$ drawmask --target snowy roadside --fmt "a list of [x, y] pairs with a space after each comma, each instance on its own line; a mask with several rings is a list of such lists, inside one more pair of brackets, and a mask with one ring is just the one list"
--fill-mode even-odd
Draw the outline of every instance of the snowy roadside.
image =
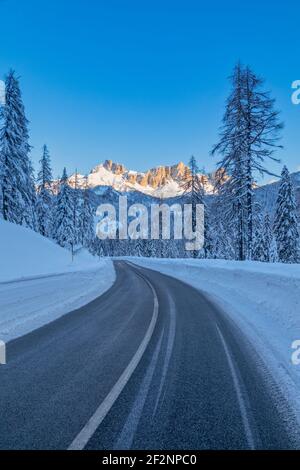
[[60, 247], [51, 241], [28, 229], [0, 220], [0, 340], [5, 342], [25, 334], [73, 310], [81, 307], [102, 294], [111, 287], [115, 280], [115, 272], [112, 261], [104, 258], [99, 260], [88, 253], [84, 250], [77, 254], [72, 262], [70, 252]]
[[300, 365], [294, 365], [291, 359], [293, 351], [291, 346], [293, 341], [300, 340], [300, 265], [269, 264], [254, 262], [240, 262], [217, 260], [172, 260], [160, 259], [132, 258], [133, 262], [177, 278], [191, 285], [205, 293], [228, 314], [252, 342], [279, 385], [285, 391], [286, 395], [295, 404], [300, 420]]
[[20, 280], [20, 281], [0, 283], [0, 339], [6, 342], [12, 339], [23, 335], [43, 325], [52, 321], [65, 314], [83, 306], [102, 294], [111, 287], [115, 279], [115, 271], [111, 261], [103, 259], [96, 266], [80, 270]]

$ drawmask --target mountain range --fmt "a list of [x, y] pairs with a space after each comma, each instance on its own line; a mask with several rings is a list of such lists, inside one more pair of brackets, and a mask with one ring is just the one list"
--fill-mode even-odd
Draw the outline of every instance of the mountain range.
[[[147, 202], [151, 203], [151, 198], [171, 199], [181, 197], [184, 191], [183, 186], [185, 179], [185, 173], [188, 168], [183, 162], [170, 166], [159, 166], [148, 170], [144, 172], [140, 172], [129, 170], [121, 163], [116, 163], [111, 160], [107, 160], [100, 164], [94, 167], [87, 176], [87, 181], [88, 187], [91, 191], [95, 204], [99, 201], [96, 196], [112, 198], [112, 191], [118, 193], [126, 193], [132, 201]], [[271, 213], [274, 212], [279, 185], [279, 181], [275, 181], [256, 187], [255, 194], [263, 209]], [[214, 192], [214, 185], [216, 178], [216, 173], [200, 173], [199, 176], [202, 182], [207, 195], [212, 195]], [[291, 178], [295, 188], [295, 193], [300, 215], [300, 172], [291, 173]], [[77, 182], [78, 188], [83, 188], [86, 183], [85, 175], [77, 174]], [[75, 173], [69, 177], [69, 185], [75, 187]]]
[[[110, 187], [121, 193], [137, 191], [146, 195], [158, 198], [170, 198], [182, 195], [184, 191], [183, 188], [185, 173], [188, 168], [183, 162], [170, 166], [161, 166], [150, 169], [144, 172], [139, 172], [127, 169], [123, 164], [115, 163], [110, 160], [106, 160], [103, 164], [96, 165], [87, 176], [88, 188], [93, 189], [96, 194], [102, 194], [104, 190]], [[213, 173], [208, 174], [199, 174], [205, 190], [206, 194], [212, 194], [216, 175]], [[82, 187], [85, 183], [85, 177], [78, 173], [78, 187]], [[69, 185], [75, 186], [75, 174], [69, 178]]]

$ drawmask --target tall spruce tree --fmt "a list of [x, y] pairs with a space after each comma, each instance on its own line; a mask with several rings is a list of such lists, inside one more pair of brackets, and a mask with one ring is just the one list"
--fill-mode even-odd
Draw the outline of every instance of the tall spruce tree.
[[277, 247], [273, 232], [272, 226], [269, 214], [266, 214], [264, 218], [263, 229], [263, 241], [264, 245], [263, 247], [264, 257], [264, 261], [267, 262], [276, 262], [277, 260]]
[[222, 203], [225, 210], [225, 218], [227, 221], [227, 226], [233, 228], [233, 234], [236, 236], [235, 245], [237, 249], [236, 258], [243, 261], [246, 257], [245, 223], [245, 198], [246, 190], [244, 162], [245, 148], [244, 129], [245, 125], [244, 121], [243, 86], [243, 69], [239, 62], [235, 68], [233, 74], [230, 78], [232, 85], [232, 90], [226, 104], [226, 108], [222, 123], [219, 143], [215, 145], [212, 151], [212, 155], [218, 154], [222, 156], [222, 160], [218, 162], [216, 188], [222, 199]]
[[73, 189], [72, 195], [73, 201], [73, 224], [74, 242], [74, 246], [75, 244], [76, 246], [79, 241], [79, 198], [78, 177], [78, 173], [76, 168], [75, 173], [76, 174], [74, 174], [72, 187]]
[[93, 209], [90, 201], [87, 176], [85, 179], [85, 184], [81, 203], [79, 207], [78, 220], [78, 241], [84, 248], [91, 249], [93, 242], [95, 238], [94, 215]]
[[[205, 194], [204, 189], [199, 173], [198, 165], [194, 156], [191, 156], [188, 167], [186, 167], [184, 177], [184, 181], [182, 186], [184, 193], [184, 201], [192, 206], [192, 230], [195, 231], [197, 226], [196, 219], [196, 208], [198, 204], [204, 205], [205, 214], [205, 218], [204, 237], [206, 244], [206, 236], [208, 236], [208, 211], [204, 199]], [[190, 257], [197, 258], [202, 255], [198, 251], [194, 250], [190, 252]], [[205, 255], [205, 247], [204, 247], [202, 256]], [[210, 237], [209, 239], [209, 245], [210, 243]]]
[[277, 245], [278, 261], [285, 263], [295, 263], [299, 262], [299, 231], [297, 213], [297, 208], [293, 186], [288, 169], [285, 165], [282, 172], [280, 185], [276, 205], [276, 211], [274, 223], [274, 233]]
[[252, 259], [256, 261], [261, 261], [261, 262], [265, 261], [266, 254], [265, 252], [264, 229], [263, 231], [264, 225], [264, 220], [260, 204], [255, 203], [255, 209], [253, 223], [254, 221], [253, 242], [253, 248]]
[[37, 222], [37, 228], [40, 233], [44, 236], [51, 236], [51, 226], [52, 204], [53, 197], [52, 190], [52, 182], [53, 180], [51, 166], [50, 155], [48, 149], [44, 144], [42, 157], [40, 161], [40, 169], [37, 178], [37, 182], [38, 186], [37, 191], [36, 214]]
[[52, 236], [60, 246], [64, 247], [71, 250], [73, 258], [74, 252], [74, 237], [73, 214], [73, 199], [72, 190], [68, 184], [68, 178], [67, 173], [65, 167], [63, 173], [60, 183], [59, 191], [56, 198], [53, 214], [53, 227]]
[[283, 127], [283, 124], [279, 122], [279, 112], [274, 109], [275, 100], [270, 97], [270, 93], [262, 89], [264, 82], [261, 78], [257, 77], [249, 67], [244, 70], [245, 106], [246, 142], [245, 168], [246, 184], [246, 193], [247, 203], [246, 205], [247, 217], [248, 258], [251, 259], [252, 255], [253, 213], [253, 193], [256, 173], [265, 174], [272, 174], [266, 168], [264, 163], [267, 158], [277, 162], [281, 161], [274, 157], [275, 148], [282, 148], [278, 145], [279, 133]]
[[0, 140], [1, 144], [0, 151], [0, 177], [1, 197], [2, 205], [1, 210], [3, 218], [13, 223], [22, 224], [31, 228], [36, 228], [35, 211], [35, 188], [32, 164], [29, 157], [30, 150], [28, 128], [28, 121], [26, 118], [18, 79], [14, 71], [10, 71], [7, 76], [5, 82], [5, 105], [1, 108], [2, 122], [2, 126], [0, 132]]

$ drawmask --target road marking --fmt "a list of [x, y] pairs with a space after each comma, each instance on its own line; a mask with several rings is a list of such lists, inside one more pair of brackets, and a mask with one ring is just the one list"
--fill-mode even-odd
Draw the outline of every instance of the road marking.
[[153, 315], [147, 331], [139, 347], [131, 361], [118, 380], [94, 414], [76, 437], [68, 448], [68, 450], [82, 450], [86, 445], [104, 419], [112, 407], [126, 385], [140, 362], [147, 347], [151, 339], [157, 322], [159, 306], [158, 298], [155, 290], [151, 283], [146, 278], [142, 276], [144, 280], [148, 285], [153, 293], [154, 301]]
[[245, 402], [242, 394], [240, 385], [237, 373], [230, 353], [225, 340], [218, 326], [216, 325], [217, 330], [221, 340], [226, 356], [228, 362], [232, 377], [239, 404], [242, 419], [243, 423], [248, 444], [251, 450], [255, 450], [255, 444], [248, 416]]
[[176, 330], [176, 307], [173, 299], [167, 291], [167, 293], [169, 308], [170, 325], [169, 327], [168, 338], [163, 370], [158, 393], [153, 413], [152, 417], [155, 415], [157, 410], [162, 391], [166, 378], [169, 366], [170, 361], [172, 354], [174, 345]]
[[114, 446], [114, 450], [131, 450], [133, 442], [138, 426], [149, 391], [158, 359], [161, 347], [164, 330], [163, 329], [156, 347], [146, 374], [143, 380], [137, 396], [132, 407], [117, 441]]

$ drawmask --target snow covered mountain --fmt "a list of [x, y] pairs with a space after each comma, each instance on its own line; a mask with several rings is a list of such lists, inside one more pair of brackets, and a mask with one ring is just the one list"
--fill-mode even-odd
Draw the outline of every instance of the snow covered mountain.
[[[115, 163], [110, 160], [106, 160], [103, 164], [96, 165], [87, 176], [88, 186], [92, 191], [95, 196], [108, 196], [112, 190], [118, 193], [126, 193], [135, 200], [144, 201], [144, 198], [151, 200], [151, 197], [158, 198], [169, 199], [180, 197], [183, 193], [183, 185], [185, 173], [187, 167], [183, 162], [170, 166], [160, 166], [149, 170], [145, 172], [139, 172], [126, 169], [124, 165], [119, 163]], [[273, 213], [275, 209], [276, 200], [279, 187], [279, 181], [275, 181], [261, 186], [257, 186], [255, 193], [264, 210]], [[216, 177], [215, 173], [199, 175], [203, 184], [207, 195], [213, 194], [214, 183]], [[300, 172], [290, 174], [293, 181], [300, 214]], [[85, 185], [85, 177], [78, 173], [78, 187], [81, 188]], [[75, 183], [75, 175], [71, 175], [69, 179], [70, 186], [74, 187]], [[98, 200], [94, 203], [97, 205]]]
[[[160, 166], [149, 170], [145, 172], [139, 172], [126, 169], [122, 164], [112, 162], [111, 160], [106, 160], [103, 164], [99, 164], [92, 170], [88, 176], [88, 184], [89, 188], [94, 190], [96, 194], [101, 195], [104, 189], [111, 187], [119, 192], [126, 192], [137, 191], [153, 197], [166, 198], [180, 196], [183, 192], [182, 184], [187, 166], [181, 162], [172, 166]], [[200, 175], [207, 194], [213, 193], [213, 186], [214, 174], [208, 175]], [[84, 186], [84, 176], [79, 174], [78, 177], [78, 187]], [[75, 182], [75, 175], [72, 175], [69, 179], [70, 186], [74, 186]]]

